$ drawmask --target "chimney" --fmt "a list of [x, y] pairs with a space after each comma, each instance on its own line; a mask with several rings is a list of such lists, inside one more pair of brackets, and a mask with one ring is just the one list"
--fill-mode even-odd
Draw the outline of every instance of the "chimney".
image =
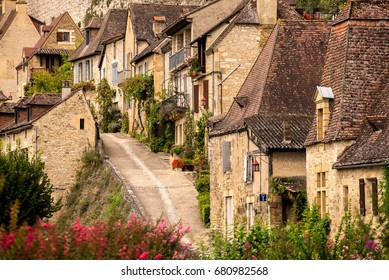
[[63, 80], [62, 83], [62, 100], [66, 99], [71, 93], [71, 81], [69, 80]]
[[2, 13], [7, 13], [15, 9], [16, 7], [15, 3], [16, 3], [15, 1], [5, 0], [3, 0], [2, 3]]
[[27, 15], [27, 2], [25, 1], [19, 1], [15, 2], [16, 13], [17, 11], [18, 13]]
[[284, 142], [289, 143], [291, 142], [292, 138], [291, 129], [290, 120], [284, 120], [283, 123], [283, 132]]
[[153, 21], [153, 30], [154, 34], [160, 34], [166, 27], [166, 17], [164, 16], [154, 16]]
[[278, 0], [256, 0], [257, 4], [257, 10], [260, 24], [263, 25], [275, 25], [277, 21], [277, 4]]

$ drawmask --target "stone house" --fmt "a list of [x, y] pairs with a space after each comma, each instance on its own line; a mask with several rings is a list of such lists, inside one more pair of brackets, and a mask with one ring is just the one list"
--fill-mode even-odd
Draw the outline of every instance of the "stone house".
[[368, 221], [372, 219], [377, 222], [379, 195], [378, 187], [383, 175], [382, 165], [388, 165], [389, 155], [389, 100], [388, 96], [389, 64], [389, 3], [385, 1], [362, 1], [350, 1], [339, 14], [332, 27], [323, 75], [315, 93], [314, 100], [316, 107], [315, 118], [306, 140], [307, 152], [307, 191], [309, 203], [317, 205], [321, 214], [330, 216], [332, 233], [337, 229], [345, 212], [350, 211], [353, 216], [360, 215]]
[[[84, 28], [85, 36], [85, 40], [74, 52], [69, 59], [73, 64], [74, 83], [76, 84], [81, 82], [94, 81], [96, 87], [103, 77], [107, 78], [107, 74], [104, 74], [104, 68], [100, 72], [99, 65], [103, 49], [103, 42], [124, 34], [127, 18], [127, 9], [110, 9], [104, 17], [105, 18], [93, 18], [89, 24]], [[122, 63], [117, 63], [117, 65], [121, 67]]]
[[313, 91], [321, 76], [329, 36], [330, 26], [328, 22], [299, 21], [295, 20], [290, 21], [278, 20], [261, 52], [224, 118], [210, 120], [209, 144], [211, 213], [211, 226], [230, 236], [234, 223], [239, 222], [251, 227], [256, 220], [269, 226], [274, 226], [290, 218], [290, 201], [282, 201], [272, 188], [273, 182], [287, 178], [289, 192], [295, 193], [305, 188], [306, 165], [304, 142], [314, 115]]
[[[169, 72], [164, 71], [165, 66], [168, 61], [165, 61], [165, 56], [162, 52], [163, 45], [170, 40], [161, 32], [168, 26], [174, 23], [182, 15], [197, 8], [199, 6], [175, 5], [149, 4], [138, 4], [134, 3], [129, 5], [129, 18], [127, 23], [126, 40], [127, 66], [126, 78], [134, 77], [139, 74], [153, 74], [154, 78], [154, 84], [155, 92], [162, 92], [170, 77]], [[132, 99], [129, 104], [129, 108], [128, 112], [130, 123], [130, 130], [134, 131], [138, 130], [139, 117], [137, 105]], [[145, 119], [145, 115], [141, 115], [143, 123]]]
[[6, 102], [9, 100], [0, 90], [0, 129], [1, 129], [11, 124], [14, 120], [14, 112], [13, 107], [15, 104], [16, 103]]
[[[175, 136], [176, 134], [175, 145], [182, 145], [184, 142], [184, 135], [185, 113], [191, 110], [196, 111], [200, 110], [199, 98], [195, 98], [193, 85], [190, 74], [190, 68], [188, 65], [188, 58], [198, 55], [198, 52], [203, 53], [196, 46], [191, 44], [195, 39], [199, 37], [212, 27], [215, 26], [234, 12], [243, 0], [220, 0], [213, 1], [198, 8], [180, 17], [163, 31], [167, 36], [171, 37], [170, 48], [164, 48], [165, 52], [165, 59], [168, 55], [169, 62], [168, 69], [169, 74], [164, 76], [170, 79], [164, 83], [164, 87], [168, 92], [168, 99], [164, 102], [166, 107], [165, 111], [169, 111], [169, 118], [175, 122]], [[205, 71], [205, 66], [198, 72]]]
[[[94, 148], [96, 144], [96, 126], [95, 121], [89, 109], [87, 101], [82, 91], [78, 90], [67, 95], [55, 94], [36, 94], [31, 97], [23, 97], [14, 107], [14, 122], [6, 127], [0, 130], [0, 140], [5, 150], [8, 145], [13, 151], [20, 141], [20, 148], [25, 150], [31, 156], [40, 155], [45, 164], [45, 169], [55, 189], [54, 196], [58, 198], [66, 194], [75, 183], [77, 172], [82, 165], [81, 160], [84, 152]], [[3, 116], [0, 113], [0, 120]], [[70, 92], [70, 88], [66, 89]]]
[[39, 39], [42, 23], [38, 20], [32, 17], [27, 14], [27, 6], [26, 2], [19, 1], [17, 2], [8, 0], [4, 0], [2, 3], [2, 11], [0, 15], [0, 89], [6, 97], [14, 100], [18, 98], [17, 89], [17, 74], [15, 67], [19, 64], [23, 49], [27, 45], [33, 46]]
[[23, 47], [22, 60], [16, 68], [17, 74], [17, 86], [18, 96], [24, 96], [24, 86], [33, 83], [33, 74], [39, 72], [48, 72], [52, 73], [63, 64], [63, 55], [68, 55], [76, 49], [76, 44], [80, 44], [84, 39], [83, 35], [68, 13], [66, 12], [57, 17], [48, 25], [42, 26], [42, 34], [40, 38], [33, 47]]

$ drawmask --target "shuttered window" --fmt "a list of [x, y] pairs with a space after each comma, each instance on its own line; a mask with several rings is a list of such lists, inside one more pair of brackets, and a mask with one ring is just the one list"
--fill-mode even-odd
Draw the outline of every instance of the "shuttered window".
[[252, 166], [253, 158], [252, 154], [249, 154], [245, 156], [244, 163], [244, 178], [243, 178], [245, 183], [251, 183], [253, 179], [253, 170]]
[[223, 141], [222, 144], [222, 166], [223, 172], [231, 171], [231, 158], [230, 160], [231, 152], [231, 142], [229, 141]]
[[204, 109], [208, 109], [209, 107], [209, 82], [208, 80], [204, 80], [203, 83], [203, 95], [205, 99], [205, 104]]
[[199, 112], [199, 87], [198, 85], [194, 85], [194, 92], [193, 96], [194, 100], [193, 106], [194, 108], [194, 112], [197, 113]]
[[360, 214], [364, 216], [366, 215], [365, 200], [365, 183], [364, 179], [359, 179], [359, 183], [360, 201]]
[[372, 181], [372, 209], [373, 215], [378, 215], [378, 191], [377, 182], [377, 178], [373, 178]]
[[82, 81], [86, 81], [86, 62], [84, 62], [86, 61], [82, 62]]

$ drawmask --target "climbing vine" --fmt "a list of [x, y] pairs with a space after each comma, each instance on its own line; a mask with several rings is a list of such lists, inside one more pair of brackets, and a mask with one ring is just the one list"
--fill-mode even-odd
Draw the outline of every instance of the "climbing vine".
[[119, 120], [120, 122], [121, 115], [119, 109], [114, 105], [112, 101], [116, 94], [115, 90], [111, 89], [106, 79], [103, 79], [98, 86], [97, 93], [98, 91], [97, 100], [99, 107], [99, 124], [101, 131], [105, 133], [108, 132], [116, 132], [120, 131], [121, 126]]

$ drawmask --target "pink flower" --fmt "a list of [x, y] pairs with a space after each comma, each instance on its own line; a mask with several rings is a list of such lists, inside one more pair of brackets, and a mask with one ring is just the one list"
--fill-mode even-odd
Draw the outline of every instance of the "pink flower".
[[149, 253], [147, 252], [143, 252], [138, 258], [137, 260], [147, 260], [148, 258]]
[[162, 254], [158, 253], [160, 254], [157, 254], [154, 258], [154, 260], [161, 260], [162, 258]]
[[257, 259], [253, 254], [252, 259], [253, 260], [257, 260]]
[[12, 234], [9, 234], [6, 238], [5, 243], [4, 241], [4, 246], [3, 246], [6, 251], [9, 247], [11, 247], [15, 240], [15, 238], [14, 234], [10, 233]]
[[306, 234], [305, 232], [305, 238], [308, 239], [309, 237], [308, 231]]

